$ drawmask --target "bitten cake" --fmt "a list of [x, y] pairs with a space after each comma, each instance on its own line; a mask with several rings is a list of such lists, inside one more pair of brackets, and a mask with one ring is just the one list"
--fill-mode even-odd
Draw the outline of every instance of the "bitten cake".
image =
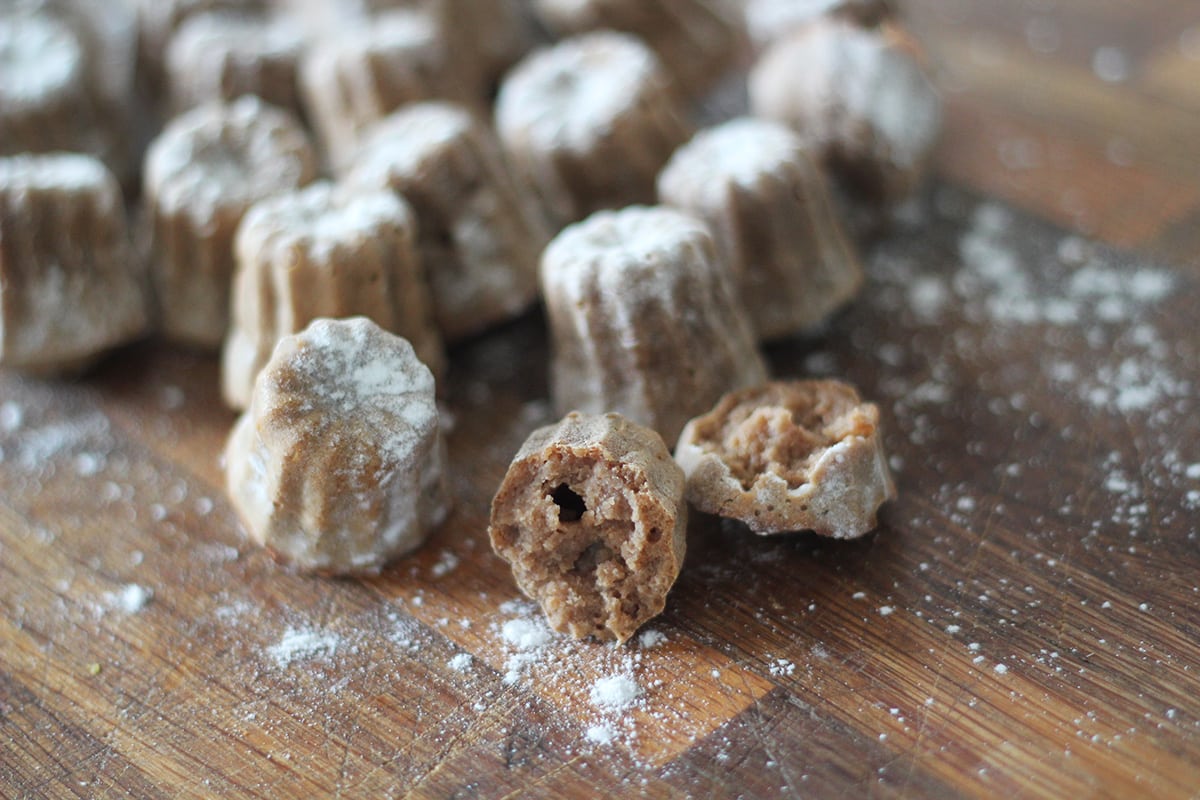
[[940, 130], [941, 108], [939, 97], [913, 56], [909, 44], [896, 41], [882, 30], [868, 30], [837, 19], [820, 19], [767, 50], [750, 75], [751, 107], [756, 115], [784, 122], [794, 128], [822, 159], [850, 193], [868, 204], [887, 206], [901, 201], [920, 184]]
[[528, 56], [511, 71], [502, 84], [497, 101], [495, 119], [500, 140], [518, 176], [536, 188], [551, 219], [560, 225], [582, 219], [594, 210], [653, 201], [655, 176], [675, 148], [689, 137], [682, 97], [671, 85], [654, 53], [632, 36], [611, 32], [596, 32], [569, 39]]
[[723, 259], [733, 273], [745, 308], [761, 341], [794, 334], [820, 324], [857, 293], [864, 279], [854, 248], [841, 229], [823, 173], [807, 154], [801, 139], [781, 124], [742, 117], [700, 133], [674, 155], [658, 178], [659, 201], [694, 214], [708, 224]]
[[406, 107], [373, 128], [344, 181], [351, 188], [388, 188], [410, 201], [417, 217], [418, 247], [431, 288], [438, 327], [447, 340], [461, 339], [519, 314], [537, 299], [537, 260], [551, 233], [534, 199], [510, 175], [491, 133], [463, 107], [441, 102], [426, 102]]
[[254, 95], [270, 104], [293, 113], [298, 117], [302, 115], [297, 86], [298, 63], [307, 42], [300, 28], [287, 17], [226, 13], [198, 14], [181, 25], [166, 49], [165, 62], [172, 107], [177, 113], [211, 101], [232, 101], [244, 95]]
[[237, 270], [234, 282], [231, 330], [225, 344], [222, 362], [222, 391], [231, 407], [242, 409], [249, 403], [255, 377], [268, 360], [279, 339], [299, 332], [319, 317], [341, 318], [360, 315], [409, 340], [421, 361], [437, 375], [443, 368], [442, 344], [433, 323], [427, 290], [414, 245], [416, 223], [406, 203], [391, 192], [358, 192], [319, 183], [298, 192], [284, 194], [258, 203], [246, 214], [235, 239]]
[[289, 115], [248, 95], [230, 104], [219, 103], [203, 105], [173, 120], [150, 146], [145, 165], [143, 192], [150, 226], [151, 268], [160, 309], [162, 330], [171, 340], [203, 348], [219, 348], [228, 328], [231, 280], [234, 270], [232, 239], [244, 213], [257, 201], [307, 184], [316, 176], [316, 157], [301, 126]]
[[376, 571], [389, 561], [418, 547], [447, 514], [448, 492], [444, 474], [445, 450], [439, 428], [433, 377], [406, 341], [386, 332], [362, 317], [345, 320], [316, 320], [301, 334], [283, 338], [257, 379], [250, 408], [237, 422], [225, 450], [227, 489], [252, 538], [282, 560], [306, 571], [340, 574]]
[[599, 29], [610, 29], [634, 35], [646, 42], [675, 80], [689, 93], [698, 94], [711, 87], [724, 73], [733, 68], [746, 44], [742, 17], [723, 0], [534, 0], [534, 8], [545, 25], [559, 35], [572, 35]]
[[840, 539], [856, 538], [876, 528], [878, 507], [896, 495], [882, 444], [877, 406], [862, 402], [854, 388], [838, 381], [798, 381], [773, 383], [728, 394], [712, 411], [691, 421], [680, 436], [674, 456], [687, 475], [687, 500], [700, 511], [740, 520], [757, 534], [805, 530]]
[[100, 161], [82, 154], [0, 157], [0, 365], [44, 372], [69, 370], [83, 365], [93, 356], [139, 336], [147, 326], [146, 280], [140, 263], [133, 257], [121, 191], [115, 178]]
[[301, 88], [310, 119], [318, 132], [330, 164], [338, 169], [347, 165], [357, 149], [363, 130], [406, 103], [438, 98], [472, 101], [476, 94], [466, 66], [449, 48], [449, 40], [437, 16], [427, 9], [405, 9], [386, 13], [336, 32], [318, 40], [301, 65]]
[[706, 227], [697, 219], [676, 210], [659, 207], [632, 207], [618, 211], [602, 211], [564, 231], [546, 248], [539, 272], [551, 331], [551, 386], [554, 403], [560, 413], [573, 410], [597, 413], [613, 410], [658, 431], [666, 440], [674, 440], [688, 419], [709, 409], [727, 391], [764, 382], [766, 370], [747, 321]]
[[640, 626], [663, 610], [668, 592], [678, 576], [685, 553], [686, 505], [683, 500], [684, 477], [658, 434], [612, 413], [594, 416], [571, 413], [558, 423], [532, 432], [515, 457], [493, 501], [488, 533], [495, 552], [510, 564], [519, 589], [539, 603], [554, 629], [582, 638], [589, 636], [622, 642], [630, 638]]

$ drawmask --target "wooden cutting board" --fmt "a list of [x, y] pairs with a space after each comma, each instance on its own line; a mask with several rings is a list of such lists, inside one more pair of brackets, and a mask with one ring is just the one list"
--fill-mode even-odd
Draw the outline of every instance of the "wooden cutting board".
[[[1058, 11], [1029, 11], [1016, 2], [922, 0], [911, 11], [952, 91], [938, 185], [868, 252], [869, 291], [819, 335], [768, 350], [778, 376], [843, 376], [881, 404], [900, 491], [877, 533], [850, 544], [799, 534], [763, 539], [708, 518], [693, 520], [686, 566], [664, 614], [622, 649], [549, 635], [486, 543], [487, 506], [511, 456], [531, 428], [547, 421], [544, 326], [536, 313], [454, 353], [446, 396], [457, 511], [424, 549], [374, 580], [326, 580], [290, 575], [245, 541], [223, 492], [219, 453], [234, 417], [219, 404], [216, 361], [147, 344], [120, 353], [82, 380], [53, 383], [0, 372], [0, 792], [15, 797], [625, 796], [1188, 797], [1200, 793], [1200, 174], [1200, 67], [1179, 43], [1185, 5], [1060, 2]], [[1104, 86], [1091, 70], [1095, 45], [1125, 45], [1130, 79]], [[1059, 44], [1048, 54], [1045, 36], [1056, 20]], [[636, 693], [626, 708], [605, 704]]]

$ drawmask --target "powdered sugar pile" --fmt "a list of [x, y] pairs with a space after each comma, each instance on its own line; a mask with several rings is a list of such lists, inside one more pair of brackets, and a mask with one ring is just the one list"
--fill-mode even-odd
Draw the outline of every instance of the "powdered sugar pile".
[[329, 657], [335, 654], [341, 645], [341, 639], [336, 634], [308, 627], [289, 627], [285, 631], [279, 641], [267, 650], [268, 654], [279, 668], [286, 668], [296, 661], [316, 658]]

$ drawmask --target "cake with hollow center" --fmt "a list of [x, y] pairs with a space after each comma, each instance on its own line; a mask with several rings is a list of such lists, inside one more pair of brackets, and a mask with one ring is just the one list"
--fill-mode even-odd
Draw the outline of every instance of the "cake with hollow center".
[[713, 410], [689, 422], [677, 442], [675, 457], [687, 476], [687, 500], [700, 511], [740, 520], [758, 535], [804, 530], [839, 539], [858, 538], [876, 527], [878, 507], [896, 495], [883, 447], [877, 406], [862, 401], [854, 388], [842, 382], [812, 380], [772, 383], [728, 394]]
[[586, 415], [571, 413], [558, 423], [533, 431], [517, 453], [493, 501], [488, 535], [496, 553], [510, 564], [519, 589], [538, 602], [555, 629], [579, 638], [591, 636], [622, 642], [630, 638], [641, 625], [664, 610], [667, 594], [679, 573], [684, 556], [687, 519], [683, 475], [657, 433], [614, 414]]
[[250, 408], [238, 421], [224, 450], [227, 489], [253, 540], [269, 549], [277, 558], [304, 571], [337, 574], [374, 572], [391, 560], [417, 548], [448, 514], [449, 498], [445, 472], [445, 448], [439, 427], [433, 375], [417, 358], [410, 344], [361, 317], [344, 320], [316, 320], [300, 334], [283, 338], [256, 381]]
[[602, 211], [562, 231], [543, 253], [540, 275], [551, 334], [551, 391], [558, 413], [574, 410], [596, 413], [615, 411], [656, 430], [672, 442], [689, 418], [709, 409], [727, 391], [764, 382], [767, 373], [748, 322], [706, 227], [697, 219], [675, 209], [636, 206], [617, 211]]

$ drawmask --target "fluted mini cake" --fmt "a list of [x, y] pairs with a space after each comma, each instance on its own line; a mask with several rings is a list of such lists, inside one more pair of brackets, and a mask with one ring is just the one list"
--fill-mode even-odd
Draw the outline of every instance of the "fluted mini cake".
[[237, 265], [233, 291], [232, 322], [222, 358], [222, 391], [227, 404], [242, 410], [249, 402], [256, 375], [267, 362], [279, 339], [300, 332], [316, 318], [365, 316], [388, 331], [408, 339], [420, 359], [436, 375], [444, 369], [441, 342], [433, 323], [429, 295], [415, 248], [415, 220], [406, 202], [389, 191], [360, 192], [319, 182], [297, 192], [280, 195], [254, 205], [240, 225], [235, 242]]
[[372, 129], [344, 181], [356, 189], [388, 188], [406, 198], [416, 212], [420, 257], [431, 287], [437, 326], [449, 341], [479, 332], [528, 308], [537, 297], [537, 260], [551, 233], [536, 200], [510, 174], [491, 132], [464, 107], [442, 102], [425, 102], [406, 107]]
[[178, 113], [210, 101], [232, 101], [246, 94], [254, 95], [272, 105], [290, 112], [299, 118], [303, 113], [297, 89], [299, 61], [308, 41], [299, 26], [287, 17], [277, 16], [237, 14], [226, 12], [195, 15], [181, 25], [168, 44], [165, 54], [165, 63], [172, 108]]
[[501, 86], [495, 109], [496, 130], [516, 174], [535, 188], [550, 218], [560, 226], [577, 220], [596, 210], [653, 201], [655, 175], [676, 147], [690, 136], [682, 95], [673, 88], [656, 55], [633, 36], [611, 32], [595, 32], [562, 41], [552, 47], [534, 52], [512, 69]]
[[415, 8], [388, 12], [318, 39], [300, 67], [301, 88], [309, 118], [319, 134], [329, 164], [336, 169], [344, 168], [355, 154], [365, 129], [407, 103], [440, 98], [473, 102], [477, 96], [471, 76], [476, 67], [458, 63], [442, 19], [429, 9]]
[[694, 214], [707, 222], [725, 263], [730, 267], [743, 303], [760, 339], [771, 340], [817, 326], [852, 298], [863, 284], [863, 274], [854, 249], [842, 229], [822, 171], [807, 153], [803, 141], [782, 124], [743, 117], [702, 132], [677, 151], [658, 178], [659, 201]]
[[134, 257], [120, 188], [111, 172], [97, 159], [77, 153], [0, 157], [0, 364], [40, 372], [67, 371], [84, 365], [94, 356], [140, 335], [147, 327], [147, 288], [143, 265]]
[[709, 409], [727, 391], [764, 382], [767, 371], [726, 269], [704, 224], [683, 212], [662, 207], [632, 207], [617, 211], [602, 211], [564, 230], [546, 247], [539, 274], [551, 330], [551, 387], [554, 404], [561, 414], [571, 410], [598, 413], [612, 410], [658, 431], [667, 441], [673, 441], [688, 419]]
[[243, 215], [257, 201], [307, 184], [316, 176], [316, 156], [302, 128], [293, 117], [248, 95], [234, 102], [203, 105], [173, 120], [151, 145], [146, 160], [143, 191], [150, 230], [151, 269], [160, 308], [162, 331], [173, 341], [213, 350], [221, 345], [228, 328], [231, 283], [234, 271], [232, 240]]
[[445, 518], [450, 503], [445, 475], [445, 448], [440, 432], [432, 373], [418, 360], [410, 344], [363, 318], [344, 320], [316, 320], [303, 333], [283, 338], [257, 379], [250, 408], [238, 421], [224, 450], [227, 489], [252, 538], [283, 561], [305, 571], [336, 574], [374, 572], [393, 559], [417, 548]]
[[746, 45], [743, 20], [737, 10], [722, 0], [534, 0], [534, 8], [545, 25], [559, 35], [572, 35], [599, 29], [610, 29], [637, 36], [656, 52], [663, 65], [677, 82], [690, 94], [701, 94], [736, 64]]
[[924, 175], [941, 127], [941, 99], [911, 52], [911, 48], [884, 29], [867, 30], [845, 21], [823, 17], [771, 47], [754, 67], [750, 77], [751, 108], [756, 115], [787, 123], [803, 137], [849, 192], [870, 205], [885, 206], [902, 201], [917, 187]]

